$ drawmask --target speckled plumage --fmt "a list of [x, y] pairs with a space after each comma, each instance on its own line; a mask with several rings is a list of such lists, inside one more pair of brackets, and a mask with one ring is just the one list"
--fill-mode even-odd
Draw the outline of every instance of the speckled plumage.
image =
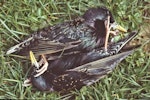
[[[60, 58], [58, 58], [53, 61], [49, 60], [49, 65], [48, 70], [51, 70], [53, 73], [58, 74], [63, 73], [63, 71], [85, 64], [99, 59], [109, 56], [116, 54], [130, 41], [136, 36], [138, 32], [131, 32], [129, 35], [119, 41], [108, 46], [108, 50], [106, 53], [103, 48], [95, 49], [93, 51], [86, 53], [77, 53], [69, 55], [64, 56]], [[48, 55], [47, 58], [48, 60]]]
[[83, 88], [82, 87], [87, 85], [87, 86], [92, 84], [98, 81], [105, 76], [111, 72], [112, 72], [116, 65], [125, 58], [133, 52], [133, 50], [131, 50], [121, 53], [108, 57], [102, 59], [89, 63], [86, 64], [73, 69], [68, 70], [63, 73], [59, 75], [52, 73], [48, 70], [46, 72], [39, 76], [37, 77], [35, 77], [33, 76], [37, 73], [33, 72], [31, 75], [31, 82], [35, 88], [36, 88], [41, 91], [51, 91], [49, 92], [55, 91], [63, 93], [67, 93], [72, 90], [79, 89]]
[[7, 54], [13, 53], [16, 52], [21, 55], [28, 55], [29, 50], [32, 50], [35, 54], [36, 55], [47, 54], [64, 51], [65, 50], [70, 49], [73, 51], [80, 51], [85, 50], [89, 51], [97, 47], [104, 45], [106, 34], [105, 20], [107, 20], [107, 17], [110, 16], [111, 18], [110, 22], [114, 22], [113, 17], [110, 11], [104, 7], [99, 7], [97, 8], [92, 8], [86, 11], [84, 15], [83, 16], [70, 21], [64, 22], [63, 23], [48, 27], [35, 32], [32, 34], [25, 40], [19, 44], [10, 48], [7, 52]]
[[[56, 60], [48, 62], [49, 63], [47, 71], [46, 71], [42, 74], [40, 76], [36, 77], [34, 76], [37, 74], [35, 66], [33, 66], [33, 71], [30, 76], [31, 78], [31, 82], [35, 88], [36, 88], [41, 91], [53, 91], [64, 92], [68, 92], [75, 89], [79, 89], [86, 85], [90, 85], [96, 82], [105, 76], [113, 70], [117, 64], [129, 55], [135, 50], [133, 49], [139, 47], [137, 46], [130, 46], [133, 48], [127, 49], [122, 49], [125, 45], [126, 44], [137, 35], [137, 32], [132, 32], [127, 36], [116, 43], [115, 44], [111, 44], [107, 53], [107, 54], [102, 53], [103, 50], [97, 49], [96, 49], [93, 51], [86, 53], [81, 53], [70, 56], [68, 56], [56, 59]], [[117, 53], [121, 50], [122, 53]], [[41, 67], [43, 66], [42, 64]]]

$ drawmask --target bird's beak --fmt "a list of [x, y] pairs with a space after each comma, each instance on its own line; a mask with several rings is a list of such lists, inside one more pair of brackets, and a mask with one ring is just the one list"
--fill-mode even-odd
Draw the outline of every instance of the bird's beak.
[[39, 65], [32, 51], [30, 51], [30, 58], [32, 65], [39, 69]]
[[120, 25], [116, 25], [116, 29], [123, 32], [127, 32], [127, 30], [121, 26]]

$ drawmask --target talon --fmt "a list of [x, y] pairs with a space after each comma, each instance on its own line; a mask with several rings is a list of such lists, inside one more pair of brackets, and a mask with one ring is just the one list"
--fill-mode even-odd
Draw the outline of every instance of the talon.
[[44, 73], [47, 69], [48, 67], [48, 63], [46, 62], [42, 68], [35, 71], [38, 73], [33, 77], [37, 77]]
[[44, 62], [43, 58], [38, 62], [39, 66], [43, 66], [42, 65]]
[[[30, 57], [31, 61], [34, 66], [35, 68], [36, 66], [37, 71], [36, 69], [37, 74], [33, 77], [37, 77], [44, 73], [47, 69], [48, 67], [48, 63], [44, 55], [42, 55], [42, 59], [38, 62], [40, 63], [37, 62], [34, 55], [32, 51], [30, 51]], [[40, 66], [43, 64], [44, 64], [41, 69]], [[39, 68], [40, 68], [40, 69], [39, 70]]]
[[35, 71], [38, 73], [33, 77], [37, 77], [44, 73], [47, 69], [48, 67], [48, 63], [44, 55], [42, 55], [42, 59], [39, 61], [44, 62], [44, 65], [42, 66], [43, 67]]
[[31, 83], [31, 79], [27, 79], [23, 82], [22, 86], [27, 87], [33, 85]]

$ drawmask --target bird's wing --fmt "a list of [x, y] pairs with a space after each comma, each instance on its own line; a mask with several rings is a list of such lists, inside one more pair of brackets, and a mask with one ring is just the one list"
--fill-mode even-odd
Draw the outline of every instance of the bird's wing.
[[[118, 64], [124, 59], [128, 56], [133, 53], [134, 49], [130, 49], [132, 50], [128, 50], [128, 51], [117, 54], [116, 55], [105, 58], [92, 62], [91, 62], [87, 64], [85, 64], [76, 68], [72, 69], [66, 71], [67, 74], [62, 75], [57, 78], [57, 80], [61, 80], [61, 85], [62, 84], [64, 84], [64, 87], [63, 88], [67, 87], [67, 83], [69, 87], [70, 84], [70, 88], [67, 89], [67, 90], [71, 88], [71, 89], [75, 87], [75, 88], [79, 89], [83, 86], [86, 85], [90, 85], [98, 81], [104, 77], [108, 74], [112, 72], [113, 70], [117, 65]], [[56, 83], [59, 82], [60, 82], [60, 81], [56, 81]]]
[[29, 50], [33, 51], [36, 56], [44, 54], [51, 54], [55, 53], [60, 52], [60, 54], [64, 52], [66, 50], [71, 49], [77, 47], [80, 43], [81, 41], [80, 40], [66, 43], [55, 42], [51, 41], [41, 41], [43, 40], [39, 41], [39, 45], [38, 43], [35, 47], [33, 47], [27, 50], [23, 50], [20, 52], [19, 53], [19, 54], [24, 55], [28, 55], [29, 51]]
[[117, 65], [118, 64], [128, 56], [132, 54], [134, 50], [131, 50], [117, 54], [113, 56], [112, 56], [102, 59], [86, 64], [78, 67], [72, 70], [85, 70], [86, 68], [86, 72], [88, 75], [88, 77], [84, 79], [83, 78], [83, 83], [87, 85], [90, 85], [98, 81], [102, 78], [104, 77], [113, 71], [113, 70]]
[[6, 53], [7, 54], [9, 54], [17, 52], [17, 54], [22, 55], [28, 55], [29, 51], [31, 50], [36, 54], [34, 55], [48, 54], [62, 51], [76, 47], [80, 44], [79, 36], [82, 35], [80, 31], [76, 31], [76, 27], [77, 25], [82, 23], [84, 21], [79, 21], [81, 20], [80, 18], [78, 19], [67, 22], [65, 22], [61, 24], [56, 24], [58, 25], [48, 27], [40, 30], [36, 32], [35, 32], [29, 36], [30, 37], [26, 39], [22, 42], [10, 48]]
[[[120, 53], [116, 54], [112, 56], [107, 57], [102, 59], [91, 62], [80, 66], [73, 69], [69, 69], [72, 71], [78, 71], [87, 70], [87, 72], [89, 72], [91, 74], [98, 74], [100, 72], [101, 74], [101, 69], [103, 72], [103, 70], [107, 71], [105, 70], [110, 70], [111, 72], [112, 68], [113, 70], [115, 66], [129, 55], [133, 53], [134, 50], [133, 49]], [[95, 72], [96, 71], [98, 72]]]
[[38, 40], [36, 44], [35, 42], [31, 48], [31, 44], [28, 48], [28, 45], [27, 47], [23, 47], [23, 48], [22, 50], [18, 50], [22, 48], [21, 46], [25, 44], [21, 43], [10, 48], [7, 52], [7, 54], [11, 54], [13, 52], [19, 51], [17, 52], [19, 55], [23, 55], [27, 56], [30, 50], [33, 51], [36, 56], [43, 54], [50, 54], [63, 51], [73, 48], [77, 47], [80, 43], [81, 41], [79, 40], [71, 42], [66, 43], [54, 42], [52, 41]]

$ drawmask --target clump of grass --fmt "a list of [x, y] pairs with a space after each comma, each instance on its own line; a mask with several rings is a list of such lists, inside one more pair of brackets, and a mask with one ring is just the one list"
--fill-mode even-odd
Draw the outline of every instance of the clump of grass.
[[[98, 6], [107, 6], [112, 12], [117, 22], [128, 29], [133, 30], [139, 30], [139, 26], [147, 23], [143, 23], [146, 18], [147, 21], [147, 13], [148, 9], [147, 0], [134, 0], [130, 1], [114, 0], [105, 1], [107, 0], [94, 0], [90, 1], [86, 0], [68, 0], [70, 1], [63, 0], [59, 1], [49, 0], [34, 0], [30, 1], [26, 0], [8, 0], [10, 1], [1, 0], [0, 5], [0, 41], [0, 86], [0, 98], [3, 99], [38, 99], [53, 99], [60, 98], [60, 95], [57, 93], [49, 93], [37, 91], [31, 87], [22, 87], [22, 83], [27, 76], [27, 72], [30, 67], [30, 63], [28, 62], [22, 63], [22, 60], [20, 58], [10, 57], [7, 55], [5, 55], [5, 52], [8, 48], [22, 40], [25, 37], [35, 31], [49, 25], [53, 25], [73, 18], [82, 15], [87, 8]], [[82, 99], [108, 99], [106, 100], [113, 99], [146, 99], [150, 98], [150, 72], [149, 68], [150, 62], [150, 55], [147, 53], [142, 51], [142, 47], [141, 49], [137, 51], [131, 56], [127, 58], [124, 62], [120, 63], [114, 72], [103, 79], [99, 82], [91, 86], [84, 87], [79, 91], [74, 91], [77, 100]]]

